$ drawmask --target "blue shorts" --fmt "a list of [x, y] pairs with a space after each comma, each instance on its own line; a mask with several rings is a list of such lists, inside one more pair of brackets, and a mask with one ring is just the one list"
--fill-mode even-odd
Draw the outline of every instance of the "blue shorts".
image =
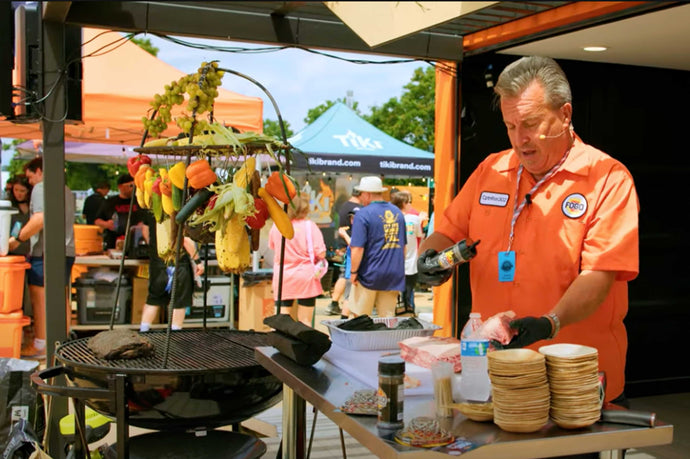
[[[36, 286], [44, 286], [44, 280], [43, 257], [32, 257], [29, 259], [31, 266], [28, 272], [28, 284]], [[71, 282], [71, 272], [75, 257], [65, 257], [65, 286], [69, 286]]]

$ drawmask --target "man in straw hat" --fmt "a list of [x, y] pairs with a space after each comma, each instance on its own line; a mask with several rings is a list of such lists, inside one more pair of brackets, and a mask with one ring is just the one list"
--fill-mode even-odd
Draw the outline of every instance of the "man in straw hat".
[[627, 337], [623, 321], [628, 309], [627, 283], [637, 276], [639, 269], [638, 218], [639, 204], [632, 176], [623, 164], [582, 141], [574, 132], [571, 122], [573, 111], [570, 85], [560, 66], [551, 58], [531, 56], [518, 59], [503, 70], [494, 89], [499, 98], [502, 115], [512, 148], [488, 156], [473, 173], [437, 223], [436, 230], [422, 243], [419, 267], [424, 281], [440, 284], [450, 277], [450, 272], [429, 273], [425, 267], [425, 259], [463, 239], [481, 239], [482, 243], [470, 265], [470, 281], [472, 293], [472, 310], [487, 318], [502, 311], [513, 310], [518, 316], [510, 325], [519, 332], [507, 346], [539, 348], [545, 341], [586, 345], [599, 349], [599, 370], [607, 374], [606, 401], [624, 404], [625, 368]]
[[383, 187], [381, 179], [375, 176], [365, 176], [355, 188], [360, 192], [360, 201], [363, 206], [355, 216], [353, 221], [351, 243], [351, 268], [350, 277], [352, 288], [349, 305], [351, 317], [371, 314], [375, 305], [379, 317], [394, 317], [399, 292], [405, 289], [405, 273], [404, 269], [406, 234], [404, 217], [400, 209], [383, 199], [383, 193], [388, 189]]

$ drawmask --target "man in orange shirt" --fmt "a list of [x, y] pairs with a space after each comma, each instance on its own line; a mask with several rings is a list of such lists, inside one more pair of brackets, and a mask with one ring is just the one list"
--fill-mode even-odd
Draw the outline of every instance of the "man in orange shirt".
[[480, 312], [485, 319], [501, 311], [514, 310], [518, 318], [510, 325], [519, 332], [506, 347], [530, 347], [535, 350], [547, 340], [592, 346], [598, 349], [600, 370], [607, 376], [606, 400], [626, 404], [623, 394], [627, 336], [623, 321], [628, 309], [627, 283], [638, 275], [638, 200], [632, 176], [620, 162], [584, 143], [574, 132], [571, 125], [572, 109], [569, 83], [557, 63], [550, 58], [526, 57], [512, 63], [501, 74], [495, 87], [512, 148], [489, 156], [478, 166], [443, 215], [434, 232], [421, 245], [419, 262], [421, 282], [439, 285], [449, 278], [453, 270], [431, 273], [422, 269], [427, 258], [463, 239], [482, 240], [470, 265], [472, 312]]

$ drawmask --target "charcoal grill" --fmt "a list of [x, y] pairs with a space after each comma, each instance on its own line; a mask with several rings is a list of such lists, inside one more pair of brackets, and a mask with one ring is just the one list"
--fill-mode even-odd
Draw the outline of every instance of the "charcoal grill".
[[[88, 346], [88, 337], [63, 343], [56, 349], [55, 357], [63, 365], [39, 372], [35, 384], [46, 392], [55, 392], [61, 388], [39, 382], [63, 372], [73, 385], [82, 389], [107, 389], [112, 386], [111, 375], [126, 375], [125, 394], [130, 424], [143, 428], [159, 430], [186, 429], [202, 427], [211, 428], [240, 422], [276, 404], [281, 399], [282, 383], [256, 362], [253, 347], [267, 345], [267, 333], [233, 330], [180, 330], [170, 334], [167, 365], [163, 366], [163, 354], [167, 339], [166, 331], [156, 331], [141, 334], [152, 342], [155, 350], [153, 356], [128, 360], [106, 360], [96, 357]], [[116, 417], [116, 413], [111, 400], [86, 397], [84, 401], [91, 408], [108, 416]]]

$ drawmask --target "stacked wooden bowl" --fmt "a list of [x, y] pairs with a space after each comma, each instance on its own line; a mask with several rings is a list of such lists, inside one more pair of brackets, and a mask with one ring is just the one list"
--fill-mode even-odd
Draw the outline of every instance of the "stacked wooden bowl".
[[574, 429], [588, 426], [599, 420], [603, 398], [603, 392], [598, 377], [598, 353], [596, 348], [573, 344], [556, 344], [539, 347], [539, 352], [545, 356], [551, 396], [551, 418], [558, 426], [568, 429]]
[[511, 432], [533, 432], [542, 428], [549, 420], [550, 399], [549, 382], [547, 378], [546, 367], [544, 355], [528, 349], [510, 349], [491, 352], [487, 354], [489, 374], [492, 385], [493, 407], [493, 420], [501, 429]]

